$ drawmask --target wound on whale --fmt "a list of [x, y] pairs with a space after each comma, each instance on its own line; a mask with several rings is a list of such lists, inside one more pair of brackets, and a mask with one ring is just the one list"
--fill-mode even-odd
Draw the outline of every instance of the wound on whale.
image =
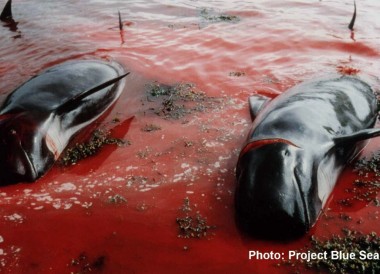
[[235, 213], [237, 224], [244, 232], [257, 237], [281, 240], [288, 240], [302, 236], [314, 225], [333, 189], [341, 172], [347, 163], [357, 156], [366, 144], [366, 140], [380, 135], [380, 129], [373, 129], [378, 113], [376, 97], [370, 85], [356, 77], [336, 75], [332, 77], [309, 81], [295, 86], [272, 100], [262, 96], [252, 96], [249, 101], [253, 124], [246, 143], [242, 148], [236, 167], [237, 188], [235, 194]]
[[33, 182], [47, 172], [53, 165], [74, 135], [94, 121], [109, 109], [122, 93], [125, 83], [124, 77], [128, 75], [119, 64], [112, 62], [105, 62], [97, 60], [88, 60], [84, 61], [70, 61], [50, 68], [26, 82], [9, 94], [0, 108], [0, 186], [20, 182]]

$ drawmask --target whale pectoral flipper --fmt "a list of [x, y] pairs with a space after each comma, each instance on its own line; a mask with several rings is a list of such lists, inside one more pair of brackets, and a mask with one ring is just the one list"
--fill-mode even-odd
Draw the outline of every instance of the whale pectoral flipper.
[[267, 102], [270, 101], [270, 98], [261, 95], [255, 94], [257, 95], [250, 96], [249, 99], [249, 107], [252, 121], [256, 118], [257, 114], [261, 111]]
[[8, 0], [0, 16], [0, 20], [3, 21], [11, 20], [12, 18], [12, 12], [11, 8], [12, 0]]
[[83, 92], [71, 98], [66, 101], [61, 105], [56, 108], [56, 113], [59, 114], [66, 112], [71, 106], [72, 105], [86, 97], [99, 91], [119, 81], [123, 78], [130, 74], [130, 72], [129, 72], [122, 75], [105, 82], [97, 86]]
[[380, 129], [378, 128], [373, 128], [369, 129], [365, 129], [354, 133], [353, 134], [336, 137], [334, 139], [334, 144], [337, 145], [341, 145], [352, 144], [361, 141], [380, 136]]

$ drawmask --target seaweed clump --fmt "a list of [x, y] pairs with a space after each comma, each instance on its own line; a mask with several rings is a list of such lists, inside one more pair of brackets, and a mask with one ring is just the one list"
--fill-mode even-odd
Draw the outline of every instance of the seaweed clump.
[[358, 174], [360, 176], [367, 177], [370, 173], [374, 173], [375, 177], [380, 177], [380, 152], [377, 152], [372, 154], [370, 158], [365, 157], [363, 158], [358, 160], [355, 164], [354, 169]]
[[205, 104], [206, 98], [205, 94], [203, 92], [196, 89], [194, 84], [188, 83], [182, 83], [172, 86], [165, 85], [155, 82], [148, 86], [148, 101], [154, 101], [161, 100], [160, 106], [152, 109], [157, 115], [162, 116], [167, 119], [178, 119], [183, 117], [193, 111], [201, 111], [206, 108]]
[[369, 203], [373, 203], [374, 205], [379, 206], [380, 204], [379, 199], [378, 201], [377, 195], [380, 190], [380, 183], [377, 179], [371, 180], [366, 180], [358, 179], [353, 182], [353, 186], [352, 188], [348, 188], [347, 187], [346, 192], [352, 194], [352, 197], [347, 198], [339, 200], [338, 203], [344, 206], [351, 206], [354, 200], [355, 201], [361, 201]]
[[130, 143], [126, 141], [118, 138], [110, 137], [110, 131], [106, 131], [98, 129], [93, 132], [91, 137], [89, 141], [81, 143], [77, 143], [72, 147], [66, 150], [63, 156], [60, 160], [60, 163], [65, 166], [73, 165], [77, 163], [81, 160], [91, 156], [99, 152], [101, 148], [105, 145], [116, 145], [121, 146]]
[[229, 74], [229, 76], [234, 77], [241, 77], [246, 75], [244, 71], [231, 71]]
[[376, 152], [371, 155], [371, 157], [365, 157], [357, 161], [354, 166], [354, 171], [360, 177], [354, 181], [352, 187], [346, 189], [347, 193], [351, 194], [351, 197], [339, 200], [338, 203], [344, 206], [351, 206], [354, 201], [361, 201], [374, 204], [379, 207], [380, 203], [377, 196], [380, 190], [380, 152]]
[[208, 231], [217, 227], [215, 226], [207, 224], [207, 218], [202, 217], [198, 211], [194, 216], [189, 216], [189, 212], [192, 211], [189, 198], [186, 197], [184, 200], [184, 205], [180, 209], [187, 214], [183, 217], [177, 217], [176, 220], [179, 230], [178, 238], [202, 238], [208, 236]]
[[90, 260], [88, 256], [83, 252], [76, 258], [71, 260], [70, 266], [77, 269], [79, 271], [74, 272], [70, 272], [72, 273], [81, 274], [93, 272], [98, 272], [103, 270], [105, 265], [106, 257], [104, 256], [100, 256], [94, 259], [95, 260]]
[[157, 125], [153, 124], [148, 124], [144, 126], [141, 130], [144, 132], [152, 132], [161, 130], [161, 127]]
[[[305, 267], [309, 269], [314, 269], [331, 273], [343, 274], [348, 273], [360, 273], [364, 274], [369, 273], [380, 273], [380, 261], [378, 258], [380, 251], [380, 237], [374, 232], [367, 234], [363, 234], [357, 231], [347, 229], [343, 229], [343, 235], [339, 236], [335, 235], [328, 239], [322, 240], [312, 236], [310, 240], [310, 246], [307, 251], [311, 253], [324, 253], [328, 255], [325, 258], [316, 260], [293, 262], [292, 261], [286, 262], [294, 267], [300, 263]], [[331, 255], [335, 252], [335, 257]], [[339, 257], [337, 253], [341, 252]], [[346, 256], [350, 256], [349, 260]]]
[[128, 202], [126, 198], [119, 194], [116, 194], [113, 196], [108, 197], [108, 203], [111, 204], [119, 204], [126, 203]]
[[240, 19], [238, 16], [237, 16], [224, 13], [219, 13], [221, 14], [216, 13], [213, 9], [203, 8], [202, 8], [200, 12], [200, 16], [204, 19], [210, 22], [216, 23], [219, 22], [235, 23], [241, 20]]

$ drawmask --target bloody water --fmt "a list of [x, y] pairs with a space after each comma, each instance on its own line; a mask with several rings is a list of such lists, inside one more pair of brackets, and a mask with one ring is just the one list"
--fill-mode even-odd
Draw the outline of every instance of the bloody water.
[[[235, 187], [234, 170], [238, 154], [251, 125], [247, 102], [248, 95], [259, 93], [274, 97], [300, 81], [331, 73], [359, 71], [360, 75], [378, 76], [380, 69], [380, 23], [378, 15], [380, 4], [377, 0], [358, 0], [358, 13], [354, 33], [347, 29], [353, 10], [352, 1], [184, 1], [73, 1], [16, 0], [14, 4], [13, 15], [18, 24], [16, 29], [0, 23], [0, 100], [22, 83], [50, 66], [69, 60], [90, 59], [115, 60], [131, 71], [124, 93], [110, 113], [96, 127], [111, 128], [114, 136], [131, 141], [131, 145], [120, 147], [108, 146], [95, 156], [70, 167], [56, 166], [34, 184], [26, 183], [0, 188], [0, 273], [7, 273], [211, 273], [289, 273], [289, 268], [276, 266], [278, 260], [248, 260], [248, 250], [284, 252], [304, 247], [311, 235], [327, 238], [345, 226], [365, 232], [379, 231], [377, 207], [370, 203], [356, 203], [350, 207], [343, 207], [336, 202], [347, 195], [345, 189], [351, 186], [355, 177], [350, 166], [345, 170], [326, 208], [329, 217], [320, 219], [310, 233], [299, 240], [286, 243], [264, 241], [245, 237], [239, 232], [234, 223], [233, 196]], [[147, 86], [154, 81], [165, 84], [194, 83], [196, 91], [204, 91], [203, 111], [193, 111], [177, 119], [156, 115], [162, 99], [147, 99]], [[191, 216], [198, 212], [207, 219], [207, 224], [217, 226], [200, 239], [179, 239], [176, 218], [186, 216], [181, 207], [186, 197], [190, 200]], [[368, 154], [380, 145], [380, 140], [373, 140], [363, 153]], [[124, 29], [119, 32], [117, 10], [122, 14]], [[161, 130], [143, 131], [143, 127], [152, 124]], [[341, 213], [351, 215], [352, 221], [340, 219]], [[119, 122], [111, 123], [116, 117]]]

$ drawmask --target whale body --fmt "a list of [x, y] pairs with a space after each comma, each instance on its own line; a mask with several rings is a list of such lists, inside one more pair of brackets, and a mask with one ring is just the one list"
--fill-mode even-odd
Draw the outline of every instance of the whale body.
[[238, 226], [247, 233], [256, 236], [273, 239], [289, 239], [301, 236], [314, 225], [334, 187], [344, 166], [362, 150], [365, 144], [365, 140], [380, 135], [380, 130], [374, 128], [378, 113], [376, 97], [370, 85], [356, 77], [336, 75], [331, 77], [308, 81], [295, 86], [272, 100], [258, 95], [252, 96], [249, 100], [253, 125], [246, 142], [241, 151], [236, 168], [237, 188], [235, 194], [235, 215]]
[[122, 92], [125, 84], [124, 78], [127, 74], [119, 64], [94, 60], [86, 61], [70, 61], [50, 68], [26, 82], [9, 94], [0, 108], [0, 186], [24, 181], [33, 182], [47, 172], [58, 158], [74, 135], [101, 116], [117, 99]]

